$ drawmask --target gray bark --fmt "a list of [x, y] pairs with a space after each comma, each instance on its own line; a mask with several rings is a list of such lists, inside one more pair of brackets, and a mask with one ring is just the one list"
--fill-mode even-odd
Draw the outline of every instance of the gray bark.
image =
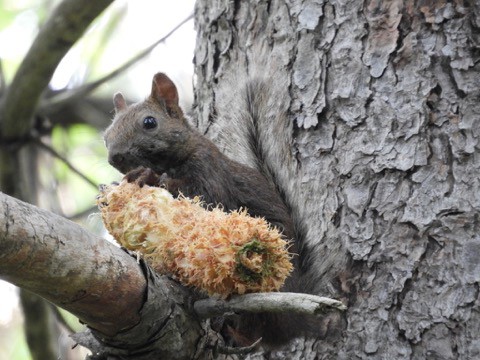
[[321, 339], [295, 342], [287, 353], [273, 353], [270, 358], [312, 358], [471, 359], [480, 357], [477, 337], [480, 329], [479, 299], [480, 259], [479, 217], [480, 199], [479, 169], [480, 106], [479, 95], [480, 74], [479, 49], [480, 7], [479, 3], [391, 1], [304, 1], [238, 2], [198, 1], [196, 12], [198, 39], [195, 52], [197, 107], [200, 128], [217, 141], [228, 142], [229, 125], [213, 112], [224, 84], [241, 65], [252, 70], [261, 59], [269, 59], [265, 72], [272, 86], [286, 87], [287, 104], [277, 104], [279, 112], [288, 107], [282, 130], [282, 151], [292, 153], [292, 164], [266, 164], [281, 176], [289, 176], [288, 184], [281, 184], [296, 216], [305, 226], [306, 247], [316, 260], [306, 277], [315, 279], [318, 286], [313, 288], [320, 296], [330, 292], [349, 301], [343, 330]]

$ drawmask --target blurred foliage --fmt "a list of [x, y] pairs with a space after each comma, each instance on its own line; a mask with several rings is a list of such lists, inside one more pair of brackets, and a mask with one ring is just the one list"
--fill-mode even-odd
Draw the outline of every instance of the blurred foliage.
[[[120, 174], [107, 163], [107, 153], [101, 136], [96, 129], [90, 126], [82, 124], [77, 124], [65, 128], [58, 126], [55, 127], [52, 134], [52, 145], [56, 151], [66, 157], [70, 163], [83, 174], [96, 184], [107, 183], [120, 179]], [[59, 199], [66, 216], [72, 217], [78, 212], [82, 212], [93, 207], [97, 193], [97, 188], [95, 188], [70, 170], [68, 166], [61, 160], [55, 158], [53, 172], [57, 182]], [[52, 169], [46, 169], [48, 172]]]
[[22, 328], [21, 323], [17, 317], [17, 321], [12, 321], [8, 328], [0, 324], [0, 360], [27, 360], [31, 359], [29, 351], [26, 345], [25, 335]]
[[[60, 63], [50, 85], [52, 90], [56, 92], [72, 89], [99, 78], [120, 66], [163, 36], [192, 12], [194, 0], [183, 1], [178, 7], [166, 0], [153, 2], [148, 0], [118, 0], [89, 27], [81, 40], [77, 42]], [[71, 165], [95, 184], [108, 183], [121, 179], [121, 175], [109, 165], [101, 133], [89, 125], [79, 123], [70, 126], [56, 125], [49, 134], [42, 136], [42, 142], [66, 159], [69, 165], [47, 151], [42, 151], [38, 166], [40, 173], [42, 198], [52, 198], [49, 202], [55, 210], [99, 234], [105, 233], [99, 216], [91, 215], [96, 213], [94, 205], [97, 188], [72, 171]], [[148, 92], [152, 74], [160, 70], [168, 72], [177, 82], [182, 93], [182, 100], [188, 103], [191, 98], [191, 78], [193, 71], [192, 63], [194, 42], [193, 21], [190, 26], [178, 30], [169, 40], [168, 44], [161, 44], [148, 56], [120, 77], [104, 84], [89, 96], [111, 99], [111, 94], [118, 90], [126, 91], [126, 95], [133, 94], [139, 99]], [[61, 0], [0, 0], [0, 63], [2, 72], [8, 86], [41, 26], [55, 7]], [[0, 360], [31, 360], [22, 329], [22, 320], [20, 309], [12, 302], [5, 302], [6, 295], [0, 281]], [[77, 331], [83, 327], [74, 316], [62, 310], [63, 318]], [[13, 313], [13, 319], [2, 322], [2, 311]], [[104, 111], [106, 125], [112, 114]], [[108, 101], [107, 109], [112, 109], [111, 100]], [[12, 298], [13, 294], [9, 292], [8, 297]]]

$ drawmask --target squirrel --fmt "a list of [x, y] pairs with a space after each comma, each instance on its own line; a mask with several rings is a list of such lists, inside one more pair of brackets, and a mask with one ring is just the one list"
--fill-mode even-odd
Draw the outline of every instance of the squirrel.
[[[176, 86], [168, 76], [163, 73], [157, 73], [153, 78], [150, 96], [144, 101], [128, 106], [122, 94], [117, 92], [114, 96], [115, 116], [113, 122], [105, 131], [104, 138], [107, 149], [109, 163], [121, 172], [129, 182], [136, 182], [141, 186], [146, 185], [163, 186], [174, 195], [182, 194], [188, 197], [200, 196], [205, 204], [221, 205], [226, 212], [244, 207], [251, 216], [263, 217], [273, 226], [277, 227], [287, 240], [293, 240], [290, 251], [295, 254], [301, 253], [300, 241], [295, 239], [295, 226], [288, 208], [271, 179], [258, 170], [235, 161], [224, 155], [214, 143], [191, 126], [179, 105], [179, 98]], [[287, 314], [267, 314], [243, 315], [237, 328], [228, 327], [227, 334], [233, 337], [233, 342], [239, 345], [247, 345], [262, 337], [262, 343], [268, 347], [273, 348], [301, 335], [304, 330], [298, 324], [309, 323], [302, 318]], [[304, 292], [299, 281], [301, 270], [300, 256], [294, 256], [292, 260], [295, 269], [282, 290]], [[250, 99], [243, 99], [248, 103]]]

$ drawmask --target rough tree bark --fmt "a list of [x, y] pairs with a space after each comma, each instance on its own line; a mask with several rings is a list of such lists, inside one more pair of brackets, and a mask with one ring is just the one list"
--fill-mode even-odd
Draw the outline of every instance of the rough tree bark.
[[[217, 141], [222, 139], [214, 108], [221, 84], [243, 63], [252, 68], [259, 58], [275, 58], [277, 68], [270, 84], [287, 84], [289, 96], [288, 145], [295, 160], [292, 166], [282, 170], [293, 175], [290, 180], [296, 190], [294, 212], [307, 226], [306, 248], [317, 260], [309, 269], [320, 285], [324, 283], [318, 271], [324, 262], [352, 260], [343, 270], [331, 266], [343, 287], [339, 292], [350, 299], [343, 330], [313, 342], [298, 342], [289, 358], [356, 358], [401, 359], [405, 358], [466, 359], [479, 358], [478, 335], [480, 328], [479, 297], [480, 265], [479, 211], [480, 207], [479, 155], [480, 119], [480, 55], [480, 3], [464, 1], [300, 1], [215, 1], [201, 0], [197, 2], [196, 17], [198, 36], [195, 54], [198, 126]], [[258, 43], [263, 44], [263, 53], [258, 53]], [[328, 290], [319, 286], [318, 291], [324, 294]], [[285, 356], [277, 352], [269, 358]]]

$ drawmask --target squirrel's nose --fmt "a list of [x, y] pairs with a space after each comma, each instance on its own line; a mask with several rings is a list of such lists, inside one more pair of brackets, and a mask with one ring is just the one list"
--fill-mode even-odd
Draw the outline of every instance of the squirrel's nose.
[[125, 156], [121, 154], [115, 153], [117, 154], [111, 154], [108, 159], [108, 161], [111, 165], [115, 167], [120, 166], [125, 162]]

